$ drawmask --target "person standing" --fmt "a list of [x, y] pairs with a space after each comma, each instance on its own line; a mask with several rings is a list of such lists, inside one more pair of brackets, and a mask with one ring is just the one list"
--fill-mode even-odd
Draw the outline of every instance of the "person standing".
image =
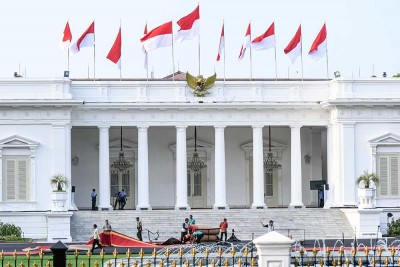
[[125, 204], [126, 206], [126, 194], [123, 188], [122, 190], [119, 194], [120, 202], [120, 209], [122, 209], [123, 211]]
[[94, 229], [93, 234], [93, 240], [91, 252], [93, 253], [94, 250], [97, 244], [98, 248], [102, 249], [103, 248], [99, 241], [100, 241], [100, 238], [99, 233], [97, 227], [97, 226], [95, 223], [93, 226]]
[[103, 230], [103, 234], [101, 240], [102, 245], [106, 246], [110, 246], [111, 244], [111, 240], [110, 235], [112, 228], [110, 223], [109, 225], [109, 222], [106, 218], [105, 223], [102, 228]]
[[188, 229], [189, 225], [188, 222], [188, 218], [185, 218], [183, 225], [182, 223], [181, 235], [180, 242], [183, 243], [184, 241], [185, 236], [188, 234]]
[[189, 217], [188, 224], [191, 225], [195, 225], [196, 224], [195, 220], [192, 215], [189, 215]]
[[141, 241], [143, 241], [142, 236], [142, 222], [141, 222], [139, 217], [136, 217], [137, 231], [137, 238]]
[[268, 232], [270, 232], [274, 231], [274, 227], [273, 222], [274, 222], [273, 220], [269, 220], [269, 223], [267, 224], [263, 224], [262, 220], [261, 223], [263, 226], [264, 227], [268, 228]]
[[106, 218], [105, 223], [102, 228], [103, 228], [103, 231], [110, 230], [112, 230], [111, 224], [109, 224], [109, 222]]
[[91, 193], [92, 208], [90, 209], [95, 210], [96, 210], [96, 202], [97, 194], [94, 188]]
[[223, 236], [225, 237], [224, 239], [225, 242], [227, 239], [227, 233], [228, 223], [226, 218], [224, 218], [222, 222], [221, 222], [219, 226], [220, 228], [220, 241], [222, 241], [223, 240]]

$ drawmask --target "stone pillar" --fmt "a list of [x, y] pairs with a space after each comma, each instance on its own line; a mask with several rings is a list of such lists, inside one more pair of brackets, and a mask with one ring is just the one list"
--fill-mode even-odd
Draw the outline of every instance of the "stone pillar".
[[177, 135], [176, 146], [176, 201], [175, 208], [176, 210], [185, 209], [189, 209], [188, 201], [187, 196], [187, 162], [186, 139], [186, 130], [187, 126], [176, 126], [176, 130]]
[[228, 209], [228, 206], [226, 202], [226, 188], [225, 165], [225, 147], [224, 130], [225, 126], [215, 126], [215, 203], [213, 206], [214, 209]]
[[138, 126], [138, 191], [137, 189], [138, 195], [138, 202], [136, 208], [138, 210], [151, 210], [151, 207], [149, 203], [149, 188], [148, 151], [148, 126]]
[[355, 176], [356, 178], [355, 169], [355, 123], [352, 122], [348, 123], [346, 122], [341, 124], [340, 152], [340, 156], [342, 169], [340, 173], [340, 178], [341, 188], [340, 186], [341, 193], [341, 197], [343, 200], [343, 206], [357, 206], [356, 195], [356, 189]]
[[264, 179], [263, 156], [263, 135], [262, 131], [263, 127], [261, 126], [253, 126], [253, 198], [252, 209], [262, 209], [266, 207], [264, 200]]
[[288, 207], [303, 207], [304, 205], [302, 201], [302, 170], [301, 165], [302, 161], [301, 150], [301, 138], [300, 133], [301, 125], [292, 125], [291, 128], [291, 202]]
[[99, 181], [98, 198], [97, 196], [99, 210], [107, 210], [111, 209], [110, 200], [110, 175], [109, 152], [109, 126], [99, 126]]
[[71, 242], [72, 240], [71, 234], [70, 227], [71, 224], [70, 219], [73, 214], [73, 212], [48, 212], [46, 213], [45, 213], [47, 220], [47, 241], [50, 242], [55, 242], [59, 240], [61, 240], [64, 242]]
[[258, 267], [291, 267], [291, 249], [293, 242], [295, 241], [277, 232], [273, 231], [257, 238], [253, 242], [257, 248], [258, 262]]
[[71, 131], [72, 127], [69, 123], [66, 127], [66, 176], [69, 181], [69, 184], [66, 190], [67, 190], [68, 196], [66, 206], [67, 210], [74, 209], [76, 209], [76, 205], [75, 207], [72, 207], [76, 204], [72, 203], [72, 190], [71, 163], [72, 158], [71, 153]]

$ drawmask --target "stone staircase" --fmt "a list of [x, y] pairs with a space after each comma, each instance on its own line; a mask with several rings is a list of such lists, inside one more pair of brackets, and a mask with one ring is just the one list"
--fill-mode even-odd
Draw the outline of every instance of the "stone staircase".
[[[94, 211], [76, 211], [71, 219], [71, 234], [74, 242], [80, 242], [89, 240], [92, 234], [93, 224], [96, 223], [100, 230], [106, 218], [108, 219], [113, 229], [129, 236], [136, 237], [136, 217], [140, 217], [143, 224], [143, 237], [144, 241], [149, 241], [147, 229], [153, 232], [159, 231], [159, 236], [158, 241], [162, 241], [172, 237], [179, 238], [181, 226], [185, 218], [192, 214], [195, 219], [197, 224], [206, 224], [218, 227], [220, 222], [223, 218], [227, 218], [229, 224], [228, 233], [228, 239], [231, 234], [231, 230], [235, 228], [235, 235], [242, 240], [251, 240], [253, 236], [257, 237], [266, 233], [267, 229], [262, 227], [260, 220], [266, 224], [270, 219], [274, 220], [275, 230], [285, 235], [290, 235], [295, 239], [301, 240], [306, 239], [310, 240], [324, 238], [341, 239], [343, 234], [345, 238], [353, 238], [354, 232], [344, 214], [338, 209], [286, 209], [288, 208], [277, 209], [276, 208], [263, 210], [240, 209], [222, 210], [194, 210], [186, 211], [164, 210], [142, 211], [128, 210]], [[150, 238], [154, 241], [155, 235], [150, 234]]]

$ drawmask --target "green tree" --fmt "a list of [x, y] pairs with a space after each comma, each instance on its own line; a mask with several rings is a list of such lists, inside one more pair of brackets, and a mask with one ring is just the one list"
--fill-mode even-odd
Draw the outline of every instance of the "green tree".
[[395, 78], [400, 78], [400, 73], [396, 73], [398, 74], [391, 76]]

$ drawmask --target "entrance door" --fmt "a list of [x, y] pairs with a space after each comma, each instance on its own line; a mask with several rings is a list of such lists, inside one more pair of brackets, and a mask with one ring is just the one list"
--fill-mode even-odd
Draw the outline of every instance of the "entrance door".
[[[111, 183], [110, 187], [111, 193], [111, 205], [114, 206], [115, 202], [115, 198], [114, 196], [123, 189], [124, 189], [125, 192], [127, 197], [127, 202], [125, 208], [126, 209], [133, 209], [135, 208], [134, 197], [134, 189], [133, 184], [135, 184], [131, 181], [134, 176], [135, 175], [131, 175], [132, 171], [131, 169], [129, 170], [124, 171], [126, 172], [118, 172], [114, 170], [111, 171]], [[117, 207], [118, 209], [118, 204]]]
[[190, 170], [188, 170], [187, 175], [187, 185], [188, 203], [191, 208], [204, 208], [205, 206], [205, 201], [204, 199], [206, 194], [205, 193], [204, 173], [207, 173], [204, 169], [200, 172], [196, 173]]
[[274, 207], [278, 206], [278, 177], [277, 172], [275, 169], [272, 173], [266, 172], [264, 174], [264, 200], [267, 206], [270, 207]]

